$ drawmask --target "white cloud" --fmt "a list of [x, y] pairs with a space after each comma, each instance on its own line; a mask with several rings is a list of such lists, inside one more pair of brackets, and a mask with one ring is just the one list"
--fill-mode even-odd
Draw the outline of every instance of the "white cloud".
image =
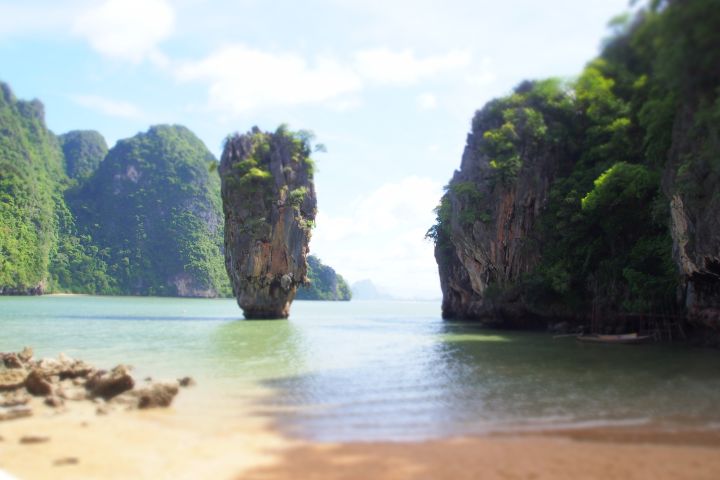
[[116, 100], [96, 95], [72, 95], [71, 98], [77, 104], [111, 117], [127, 118], [131, 119], [135, 118], [139, 118], [143, 116], [142, 111], [136, 106], [128, 102]]
[[310, 65], [302, 56], [290, 53], [271, 53], [246, 47], [241, 44], [224, 48], [197, 62], [185, 62], [176, 69], [176, 76], [183, 81], [200, 80], [209, 81], [210, 107], [242, 111], [263, 107], [281, 106], [319, 103], [334, 99], [342, 95], [358, 91], [362, 88], [361, 79], [350, 69], [329, 58], [319, 58]]
[[433, 298], [439, 297], [439, 285], [432, 243], [424, 239], [424, 235], [435, 219], [433, 211], [442, 193], [442, 183], [431, 179], [412, 176], [399, 181], [385, 184], [349, 203], [346, 214], [335, 216], [318, 213], [317, 228], [313, 235], [311, 246], [313, 252], [351, 281], [370, 278], [376, 283], [387, 288], [390, 293], [402, 297], [423, 296]]
[[35, 35], [45, 32], [57, 33], [58, 29], [69, 22], [75, 12], [71, 5], [64, 3], [59, 6], [57, 1], [52, 4], [37, 4], [29, 5], [25, 3], [0, 3], [0, 36]]
[[137, 63], [147, 59], [159, 65], [167, 65], [167, 60], [157, 47], [160, 42], [168, 38], [173, 32], [175, 21], [175, 12], [167, 0], [109, 0], [87, 10], [76, 19], [72, 28], [73, 33], [87, 40], [93, 49], [104, 55]]
[[468, 66], [472, 60], [469, 51], [451, 51], [445, 54], [418, 58], [412, 50], [395, 51], [385, 48], [366, 50], [355, 53], [355, 66], [362, 76], [372, 81], [383, 84], [395, 84], [404, 85], [416, 83], [420, 80], [443, 72]]
[[[237, 113], [260, 108], [315, 104], [321, 104], [335, 111], [351, 110], [358, 107], [363, 101], [356, 95], [370, 84], [399, 85], [414, 83], [452, 69], [463, 68], [469, 64], [471, 57], [469, 53], [454, 51], [442, 55], [419, 58], [410, 50], [395, 52], [387, 49], [365, 50], [354, 54], [351, 60], [344, 62], [328, 57], [320, 57], [311, 62], [296, 53], [270, 52], [236, 44], [223, 47], [200, 60], [180, 62], [174, 68], [176, 78], [181, 81], [199, 81], [208, 83], [209, 108]], [[424, 96], [422, 105], [426, 108], [433, 108], [427, 104], [435, 100]]]
[[419, 108], [423, 110], [431, 110], [437, 108], [438, 103], [435, 95], [428, 93], [424, 93], [418, 96], [417, 101]]
[[484, 87], [492, 83], [496, 80], [496, 75], [492, 59], [488, 57], [484, 57], [479, 63], [479, 65], [465, 77], [465, 82], [474, 87]]

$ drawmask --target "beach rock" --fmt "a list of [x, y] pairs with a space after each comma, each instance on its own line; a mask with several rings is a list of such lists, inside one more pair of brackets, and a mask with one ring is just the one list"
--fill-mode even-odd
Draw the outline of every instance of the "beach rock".
[[73, 359], [61, 353], [58, 359], [43, 359], [36, 363], [36, 368], [40, 370], [46, 378], [56, 376], [61, 380], [65, 379], [86, 378], [97, 370], [92, 366], [83, 361]]
[[187, 376], [178, 380], [178, 382], [179, 386], [184, 387], [188, 387], [196, 385], [196, 381], [191, 377]]
[[47, 396], [52, 394], [52, 384], [46, 380], [42, 373], [38, 370], [33, 370], [27, 377], [25, 381], [25, 387], [29, 393], [35, 396]]
[[24, 363], [27, 363], [31, 361], [34, 353], [32, 348], [25, 346], [22, 351], [17, 354], [18, 358]]
[[156, 383], [146, 387], [143, 387], [132, 393], [137, 397], [137, 404], [138, 408], [142, 409], [160, 407], [169, 407], [174, 398], [179, 392], [178, 384], [174, 382], [169, 382], [167, 383]]
[[24, 392], [17, 390], [16, 391], [8, 392], [0, 395], [0, 407], [13, 407], [22, 405], [26, 405], [30, 400], [30, 396]]
[[307, 262], [308, 246], [316, 213], [316, 198], [313, 180], [313, 165], [310, 156], [311, 147], [307, 136], [280, 127], [275, 133], [262, 132], [255, 126], [249, 133], [229, 137], [225, 144], [219, 169], [225, 222], [224, 239], [225, 263], [237, 301], [246, 318], [287, 318], [298, 286], [307, 282]]
[[45, 405], [50, 406], [48, 407], [58, 408], [64, 406], [64, 399], [58, 396], [52, 395], [47, 397], [46, 397], [44, 401]]
[[138, 400], [137, 396], [135, 395], [138, 390], [131, 390], [110, 399], [108, 403], [118, 406], [126, 407], [128, 410], [132, 409], [137, 408]]
[[41, 435], [25, 435], [20, 438], [19, 442], [22, 444], [34, 444], [45, 443], [50, 441], [50, 437]]
[[22, 406], [8, 407], [0, 407], [0, 421], [3, 421], [16, 419], [31, 416], [33, 413], [32, 409], [29, 406], [23, 405]]
[[33, 413], [29, 405], [32, 395], [45, 397], [44, 403], [47, 407], [62, 409], [67, 401], [80, 401], [89, 400], [96, 404], [96, 414], [105, 415], [118, 406], [122, 406], [130, 410], [140, 408], [168, 407], [178, 393], [180, 384], [184, 386], [194, 385], [194, 380], [190, 377], [181, 378], [177, 382], [157, 383], [148, 382], [141, 388], [135, 389], [135, 383], [130, 373], [131, 366], [119, 365], [110, 371], [100, 370], [84, 362], [70, 358], [62, 354], [56, 359], [44, 359], [32, 362], [32, 350], [27, 347], [18, 354], [1, 354], [3, 359], [8, 355], [13, 355], [29, 369], [30, 373], [24, 368], [0, 369], [0, 420], [7, 420], [29, 416]]
[[22, 387], [28, 374], [24, 369], [9, 369], [0, 371], [0, 391], [7, 390], [13, 390]]
[[3, 362], [6, 368], [11, 369], [22, 368], [23, 364], [22, 363], [16, 354], [13, 353], [3, 354]]
[[75, 401], [80, 401], [84, 400], [88, 398], [88, 394], [87, 390], [83, 387], [78, 387], [73, 385], [69, 386], [65, 385], [61, 385], [56, 388], [56, 393], [58, 397], [64, 400]]
[[92, 396], [101, 397], [107, 400], [133, 388], [135, 384], [127, 366], [121, 365], [116, 367], [111, 372], [100, 371], [87, 380], [86, 387]]
[[53, 463], [54, 466], [61, 466], [76, 465], [79, 463], [79, 459], [76, 457], [64, 457], [62, 458], [56, 459]]

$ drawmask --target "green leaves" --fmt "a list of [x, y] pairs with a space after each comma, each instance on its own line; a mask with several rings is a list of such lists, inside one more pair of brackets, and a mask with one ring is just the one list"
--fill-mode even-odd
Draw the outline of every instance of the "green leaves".
[[346, 301], [351, 299], [352, 295], [351, 291], [348, 285], [341, 275], [337, 274], [334, 269], [325, 265], [315, 255], [310, 255], [307, 260], [308, 262], [308, 284], [297, 289], [296, 299], [301, 300], [315, 300]]
[[[95, 174], [72, 199], [71, 203], [76, 214], [81, 232], [92, 237], [94, 243], [109, 252], [106, 259], [108, 273], [116, 282], [116, 291], [128, 294], [161, 295], [194, 294], [229, 295], [229, 282], [225, 273], [222, 249], [222, 219], [219, 176], [207, 168], [216, 161], [201, 141], [185, 127], [160, 125], [129, 139], [122, 140], [111, 150]], [[251, 162], [238, 166], [252, 179], [264, 179], [270, 175]]]

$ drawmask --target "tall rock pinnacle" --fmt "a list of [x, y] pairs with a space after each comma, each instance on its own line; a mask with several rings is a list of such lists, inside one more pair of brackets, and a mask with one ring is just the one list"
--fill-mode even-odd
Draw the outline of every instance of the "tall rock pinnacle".
[[246, 134], [230, 136], [226, 141], [219, 170], [222, 182], [222, 196], [225, 219], [225, 264], [239, 305], [247, 318], [287, 318], [297, 287], [306, 281], [308, 246], [316, 213], [316, 198], [313, 180], [313, 164], [311, 159], [310, 136], [301, 132], [295, 134], [282, 126], [274, 133], [262, 132], [256, 127]]

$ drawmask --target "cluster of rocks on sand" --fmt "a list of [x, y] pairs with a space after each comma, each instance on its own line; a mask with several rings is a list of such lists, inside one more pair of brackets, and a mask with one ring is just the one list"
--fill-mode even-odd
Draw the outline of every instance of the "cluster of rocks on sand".
[[72, 359], [61, 353], [57, 359], [47, 358], [34, 361], [32, 348], [27, 347], [18, 353], [0, 353], [0, 421], [26, 417], [33, 414], [33, 405], [39, 402], [31, 402], [32, 397], [43, 397], [45, 406], [55, 409], [66, 409], [69, 403], [87, 401], [97, 404], [97, 414], [106, 414], [115, 408], [138, 409], [170, 406], [180, 387], [190, 386], [195, 382], [189, 377], [170, 382], [154, 382], [147, 378], [139, 385], [131, 374], [131, 366], [119, 365], [111, 370], [99, 369], [81, 360]]

